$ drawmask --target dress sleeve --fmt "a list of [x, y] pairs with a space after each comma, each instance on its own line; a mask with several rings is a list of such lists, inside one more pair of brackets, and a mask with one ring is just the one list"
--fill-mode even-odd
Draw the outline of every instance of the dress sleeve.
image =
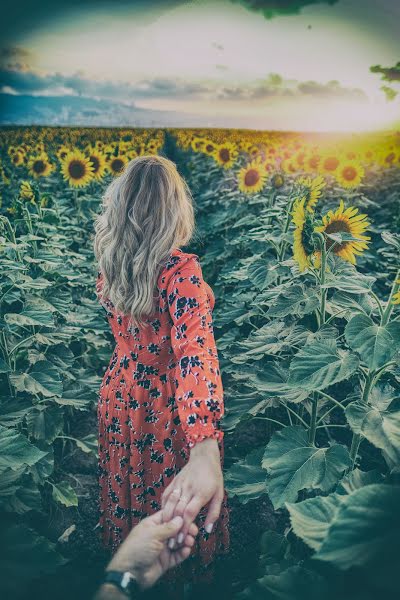
[[199, 258], [191, 257], [182, 267], [173, 274], [167, 286], [167, 297], [169, 310], [173, 323], [171, 330], [171, 343], [176, 359], [176, 398], [181, 424], [190, 447], [207, 438], [222, 440], [223, 432], [220, 428], [220, 420], [224, 413], [223, 392], [218, 355], [213, 331], [212, 312], [215, 300], [211, 289], [203, 278]]

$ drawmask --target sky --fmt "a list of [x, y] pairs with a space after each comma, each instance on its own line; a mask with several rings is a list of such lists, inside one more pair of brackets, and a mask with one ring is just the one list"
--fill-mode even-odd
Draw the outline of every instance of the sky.
[[[9, 4], [8, 19], [0, 31], [0, 123], [113, 126], [177, 126], [246, 127], [254, 129], [316, 131], [363, 131], [400, 126], [400, 81], [384, 82], [381, 74], [369, 71], [372, 64], [392, 68], [400, 59], [400, 3], [396, 0], [292, 0], [222, 0], [101, 2], [72, 0], [58, 3], [57, 10], [44, 0], [40, 6], [22, 0]], [[384, 85], [390, 87], [392, 99], [381, 89]]]

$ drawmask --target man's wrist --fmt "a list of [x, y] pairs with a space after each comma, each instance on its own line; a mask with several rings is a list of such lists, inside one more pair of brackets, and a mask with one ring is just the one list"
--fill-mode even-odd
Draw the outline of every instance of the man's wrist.
[[127, 596], [124, 592], [121, 591], [118, 587], [113, 584], [109, 583], [102, 583], [100, 587], [93, 600], [126, 600]]

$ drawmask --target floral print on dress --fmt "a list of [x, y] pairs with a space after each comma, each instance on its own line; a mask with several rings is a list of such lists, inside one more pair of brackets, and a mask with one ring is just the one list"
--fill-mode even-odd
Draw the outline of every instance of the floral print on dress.
[[[221, 418], [224, 413], [223, 390], [212, 320], [215, 298], [211, 287], [204, 281], [198, 255], [175, 249], [170, 255], [160, 272], [157, 283], [159, 301], [154, 314], [147, 317], [145, 327], [137, 327], [129, 325], [129, 317], [118, 313], [110, 300], [102, 297], [102, 274], [98, 272], [96, 284], [97, 297], [104, 309], [116, 343], [99, 389], [97, 410], [98, 428], [100, 514], [99, 521], [103, 544], [114, 552], [137, 522], [161, 508], [161, 494], [188, 461], [191, 447], [208, 437], [216, 439], [220, 448], [221, 466], [224, 458]], [[221, 514], [211, 534], [206, 533], [203, 524], [209, 507], [202, 508], [197, 520], [200, 531], [191, 555], [206, 566], [217, 554], [227, 552], [229, 544], [227, 496], [225, 492]]]

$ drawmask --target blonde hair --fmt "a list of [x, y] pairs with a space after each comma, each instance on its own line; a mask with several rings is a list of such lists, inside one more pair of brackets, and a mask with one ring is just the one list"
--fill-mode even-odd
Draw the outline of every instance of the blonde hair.
[[138, 156], [128, 163], [121, 174], [110, 183], [103, 196], [102, 213], [97, 216], [95, 222], [94, 252], [103, 278], [102, 296], [109, 299], [119, 313], [131, 316], [131, 322], [137, 326], [145, 325], [144, 318], [154, 313], [157, 296], [154, 296], [158, 276], [161, 268], [173, 250], [188, 243], [194, 232], [194, 210], [191, 193], [185, 180], [179, 175], [175, 163], [165, 157], [154, 155]]

